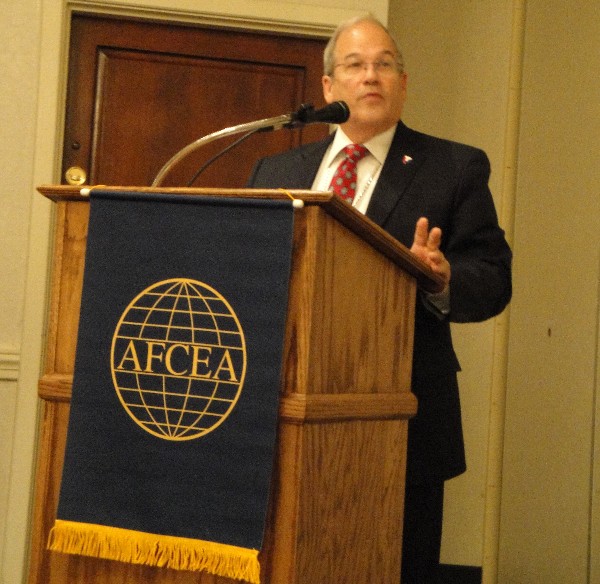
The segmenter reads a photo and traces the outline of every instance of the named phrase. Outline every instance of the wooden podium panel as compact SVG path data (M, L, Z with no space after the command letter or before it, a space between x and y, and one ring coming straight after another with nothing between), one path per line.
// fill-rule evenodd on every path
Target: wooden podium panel
M284 353L277 449L264 547L260 554L262 584L399 583L407 420L417 412L416 398L410 391L414 310L417 285L435 292L441 285L432 273L391 237L330 193L292 192L293 196L304 200L305 206L295 212L291 276ZM29 584L229 584L236 581L206 574L130 565L113 561L48 552L45 544L55 519L65 448L85 255L89 200L72 187L41 187L40 191L56 202L56 223L45 369L38 388L43 404L32 535ZM284 198L289 195L276 191L197 189L154 189L161 192L242 197Z

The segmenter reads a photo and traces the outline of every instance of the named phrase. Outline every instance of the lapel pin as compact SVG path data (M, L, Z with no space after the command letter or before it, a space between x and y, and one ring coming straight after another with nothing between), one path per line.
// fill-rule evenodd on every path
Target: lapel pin
M402 163L405 165L410 163L413 160L412 157L408 156L409 155L404 155L402 159Z

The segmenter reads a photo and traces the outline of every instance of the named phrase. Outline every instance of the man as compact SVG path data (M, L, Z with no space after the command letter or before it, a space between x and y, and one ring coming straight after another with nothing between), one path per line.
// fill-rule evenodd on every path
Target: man
M359 162L353 205L407 246L444 279L446 289L438 295L420 295L416 309L412 388L419 401L418 415L409 423L407 478L402 568L402 584L436 582L439 563L444 481L461 474L466 469L457 379L459 364L453 349L449 323L481 321L493 317L502 311L511 298L511 252L498 224L493 202L487 183L490 171L488 159L481 150L415 132L400 122L407 89L407 77L397 45L383 25L370 16L354 19L339 26L325 49L323 87L326 102L344 100L350 108L350 118L328 139L259 161L249 181L250 187L328 190L345 146L352 143L366 146L366 154Z

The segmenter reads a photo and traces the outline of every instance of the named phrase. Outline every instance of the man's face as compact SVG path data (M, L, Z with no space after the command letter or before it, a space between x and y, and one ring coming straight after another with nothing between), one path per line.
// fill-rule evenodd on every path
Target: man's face
M365 21L343 31L338 38L334 52L334 73L330 76L324 76L322 80L325 99L327 103L342 100L348 104L350 111L350 119L342 126L347 134L354 142L362 142L390 128L400 120L406 96L406 74L400 71L395 65L397 54L393 42L385 31L374 23Z

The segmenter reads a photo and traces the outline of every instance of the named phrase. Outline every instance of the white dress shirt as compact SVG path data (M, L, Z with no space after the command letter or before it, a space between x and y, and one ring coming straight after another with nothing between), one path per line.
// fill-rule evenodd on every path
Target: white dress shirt
M362 213L366 212L368 205L379 175L388 153L397 127L394 126L364 143L369 153L357 163L357 182L356 195L353 202L353 206ZM348 145L353 143L346 135L342 129L338 127L333 140L324 156L312 186L312 190L323 191L330 190L330 185L338 165L344 158L343 149Z

